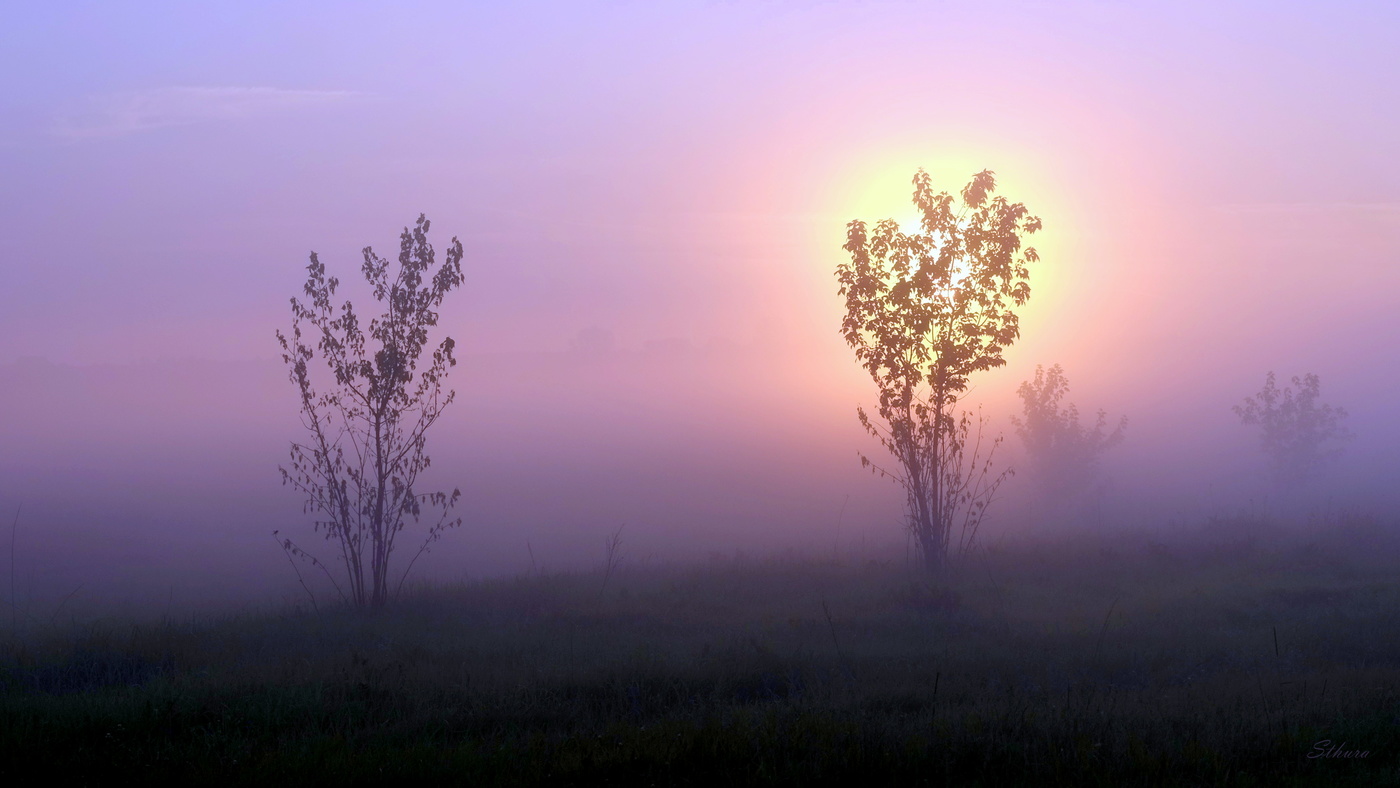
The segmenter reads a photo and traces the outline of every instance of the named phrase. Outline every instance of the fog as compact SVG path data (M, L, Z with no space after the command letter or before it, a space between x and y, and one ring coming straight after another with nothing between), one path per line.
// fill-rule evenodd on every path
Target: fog
M629 562L703 561L718 556L790 554L858 560L906 553L901 491L859 467L857 450L883 461L854 418L859 386L833 392L814 369L816 362L734 350L668 348L664 354L630 351L466 357L451 376L460 395L428 444L434 462L426 489L462 489L461 525L422 560L419 576L443 581L542 570L590 569L603 560L604 539L621 525ZM75 601L98 607L263 601L291 593L293 577L271 533L276 529L326 556L332 547L312 533L299 496L279 483L290 440L300 440L294 389L277 363L173 362L123 366L67 366L30 361L6 366L4 397L26 418L6 426L6 502L20 507L16 537L21 590L49 604L76 590ZM1072 523L1039 505L1031 478L1011 478L987 523L984 541L1016 537L1053 538L1067 530L1196 529L1206 518L1248 512L1291 520L1342 510L1389 513L1397 503L1388 472L1398 461L1382 414L1351 408L1359 434L1342 458L1305 492L1285 494L1270 484L1255 438L1228 410L1231 392L1212 390L1190 397L1140 396L1111 403L1129 415L1128 439L1106 455L1105 486L1091 515ZM1014 403L1003 393L978 399L1004 443L1000 465L1015 467L1024 460L1009 420ZM1012 384L1010 371L987 376Z
M835 277L848 220L910 219L910 178L920 166L951 193L982 168L1045 221L1020 334L1003 367L975 375L963 407L986 414L1002 468L1025 464L1011 418L1037 365L1063 364L1080 413L1129 417L1124 443L1107 451L1093 514L1049 515L1025 473L1007 481L983 538L1049 538L1072 529L1169 533L1246 510L1287 522L1348 508L1393 521L1400 499L1399 355L1400 119L1393 9L1252 6L1131 9L1090 4L975 10L897 4L666 5L387 13L310 11L172 9L154 27L121 11L23 9L0 39L0 515L12 519L18 600L46 613L63 601L93 609L259 603L302 593L272 531L327 549L277 470L305 432L273 332L286 329L313 249L363 312L371 312L358 272L364 245L391 257L400 231L426 212L440 253L454 235L463 242L465 285L443 303L440 331L459 342L455 401L429 435L430 489L461 489L463 523L420 562L419 578L443 580L595 566L619 526L629 562L703 561L714 555L794 553L861 559L904 555L903 493L861 467L857 454L880 452L855 419L876 391L842 340ZM1232 411L1268 374L1320 376L1323 402L1346 408L1354 440L1306 489L1278 490L1252 431Z

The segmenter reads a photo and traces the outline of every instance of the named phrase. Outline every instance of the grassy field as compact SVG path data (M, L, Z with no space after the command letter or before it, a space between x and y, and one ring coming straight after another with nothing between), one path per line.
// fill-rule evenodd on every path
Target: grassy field
M132 783L353 785L397 781L481 785L1336 785L1400 785L1400 551L1385 529L1355 524L1279 539L1261 524L1217 520L1189 540L1083 537L1039 545L1021 543L981 552L937 585L895 561L717 560L693 566L627 567L604 583L603 573L548 574L422 590L390 609L363 616L342 609L141 624L99 622L9 636L0 669L0 780L13 786L24 772L94 784Z

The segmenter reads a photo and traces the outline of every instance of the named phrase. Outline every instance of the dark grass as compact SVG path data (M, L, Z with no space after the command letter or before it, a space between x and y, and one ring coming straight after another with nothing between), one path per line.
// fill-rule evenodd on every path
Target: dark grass
M283 784L658 785L1400 785L1400 556L1385 530L1359 528L1278 539L1240 523L1216 522L1203 539L1166 544L1086 538L986 552L937 585L893 562L715 561L703 566L635 568L614 575L603 590L601 573L534 576L431 589L371 616L336 610L23 633L8 641L0 672L0 779L11 785L38 765L47 779L89 783ZM1370 754L1364 758L1307 758L1321 740Z

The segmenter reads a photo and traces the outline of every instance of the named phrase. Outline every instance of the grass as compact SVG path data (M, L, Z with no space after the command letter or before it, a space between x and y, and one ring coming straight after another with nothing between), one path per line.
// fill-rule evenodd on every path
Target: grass
M984 552L938 585L893 563L774 560L623 569L604 582L601 573L537 575L422 590L393 608L368 615L332 610L37 631L7 641L0 667L0 779L12 782L38 763L48 777L92 784L150 783L351 785L401 781L480 785L896 784L901 785L1400 785L1400 553L1377 529L1251 541L1240 523L1215 522L1201 539L1165 544L1088 537ZM1367 758L1308 758L1324 739Z

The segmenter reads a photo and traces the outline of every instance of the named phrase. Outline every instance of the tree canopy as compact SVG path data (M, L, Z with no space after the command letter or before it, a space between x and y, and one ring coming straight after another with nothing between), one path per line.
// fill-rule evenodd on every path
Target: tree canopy
M913 179L915 205L922 215L918 232L905 232L893 218L880 221L872 228L859 219L848 224L845 248L851 258L836 271L848 307L841 333L880 387L882 404L898 405L916 388L927 383L935 393L931 404L938 410L955 403L972 373L1004 365L1003 351L1019 338L1019 320L1015 310L1030 298L1028 265L1039 260L1035 248L1023 246L1023 238L1041 229L1041 220L1030 215L1024 205L994 195L995 179L992 171L980 171L961 192L961 203L946 191L935 194L928 174L921 168Z

